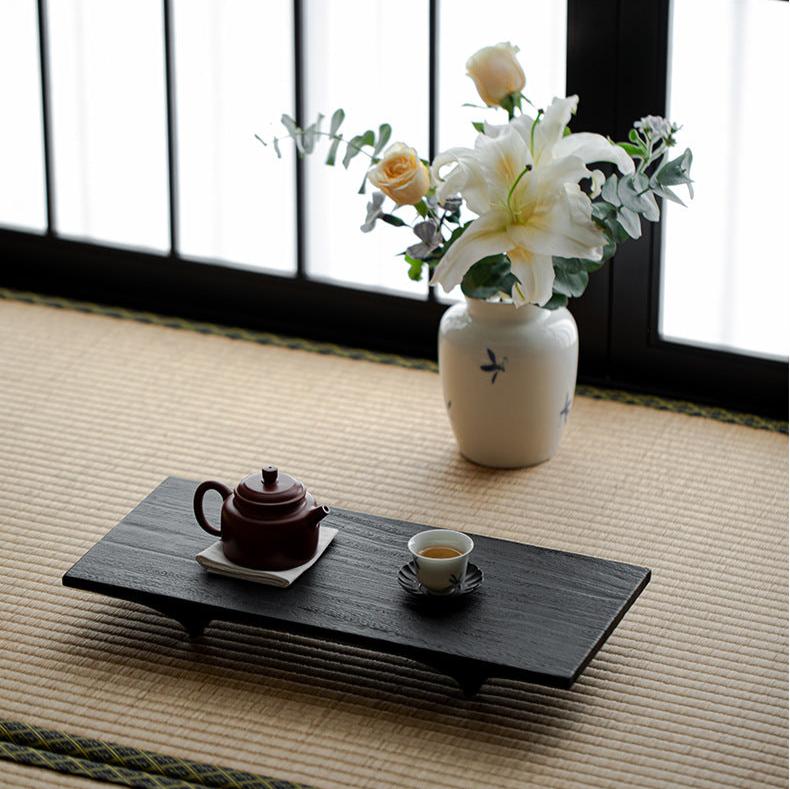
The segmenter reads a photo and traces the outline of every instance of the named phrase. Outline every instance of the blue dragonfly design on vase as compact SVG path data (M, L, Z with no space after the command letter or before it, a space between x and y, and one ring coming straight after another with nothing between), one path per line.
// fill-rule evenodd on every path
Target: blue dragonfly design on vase
M487 373L492 373L491 383L494 384L500 372L502 373L506 372L506 364L508 360L506 356L502 357L501 361L498 361L495 352L489 348L485 348L490 361L491 362L480 366L481 370Z

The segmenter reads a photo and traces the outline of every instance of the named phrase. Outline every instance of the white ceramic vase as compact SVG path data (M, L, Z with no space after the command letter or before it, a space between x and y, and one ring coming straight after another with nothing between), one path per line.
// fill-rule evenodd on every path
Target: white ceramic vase
M439 332L439 365L446 407L461 453L470 460L484 466L503 468L531 466L549 460L556 452L573 404L578 358L578 330L572 315L564 308L551 311L532 305L516 308L511 304L469 299L449 308L442 317Z

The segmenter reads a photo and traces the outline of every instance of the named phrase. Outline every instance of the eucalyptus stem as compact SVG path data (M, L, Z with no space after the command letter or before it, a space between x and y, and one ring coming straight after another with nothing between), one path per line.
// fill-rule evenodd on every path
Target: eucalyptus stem
M380 161L371 154L364 150L364 148L352 143L352 141L344 138L342 135L333 134L313 129L312 133L318 136L323 136L327 137L331 140L338 140L354 150L367 156L374 164ZM295 141L295 137L286 134L286 137L276 137L271 140L272 144L288 139ZM255 138L265 146L269 146L258 134L254 134ZM305 130L301 130L302 138Z

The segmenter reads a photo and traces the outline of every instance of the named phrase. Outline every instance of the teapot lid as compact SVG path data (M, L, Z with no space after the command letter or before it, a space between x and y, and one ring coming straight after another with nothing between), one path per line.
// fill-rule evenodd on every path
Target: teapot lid
M260 474L254 473L243 479L236 488L236 493L246 500L258 504L295 504L305 498L305 489L303 483L286 474L279 472L277 467L272 465L263 466Z

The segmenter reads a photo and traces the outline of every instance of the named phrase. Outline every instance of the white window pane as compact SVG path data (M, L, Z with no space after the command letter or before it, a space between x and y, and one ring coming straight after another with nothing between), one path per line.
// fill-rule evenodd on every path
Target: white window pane
M174 21L177 123L179 252L186 256L215 259L256 268L295 272L295 184L293 150L283 144L284 159L278 160L272 148L265 148L253 137L256 132L266 139L282 132L274 126L283 112L294 113L292 0L174 0Z
M56 229L60 234L163 251L170 248L168 210L167 159L162 7L160 0L57 0L48 3Z
M339 106L347 115L342 130L347 134L359 133L382 122L392 123L392 141L402 141L417 149L422 159L428 156L428 67L429 21L427 0L309 0L305 3L307 72L306 123L320 111L327 115ZM421 296L426 293L426 283L409 281L404 258L395 256L414 240L407 230L379 224L369 235L360 233L369 196L357 194L366 169L365 156L359 155L345 172L341 165L326 167L320 152L306 160L307 211L307 269L310 276Z
M37 9L35 0L3 0L0 7L0 104L3 108L3 121L0 125L0 224L44 232L47 227L44 170Z
M695 199L685 208L666 203L661 311L661 334L668 339L777 356L788 355L788 259L786 226L790 212L787 189L790 169L786 139L790 121L788 110L790 64L787 45L790 19L790 4L771 0L699 0L673 3L669 116L684 126L678 135L680 147L692 147Z
M496 123L504 123L508 119L505 111L461 106L465 104L483 105L471 79L466 74L466 62L470 56L483 47L507 41L521 48L518 57L525 71L526 83L524 93L537 107L545 108L555 96L564 98L566 83L566 52L567 0L486 0L482 7L479 0L443 0L440 4L439 91L439 150L457 146L472 147L477 133L472 126L473 121L489 120ZM453 301L463 298L459 286L447 297L440 288L436 291L442 300ZM470 213L464 213L464 222L475 217Z

